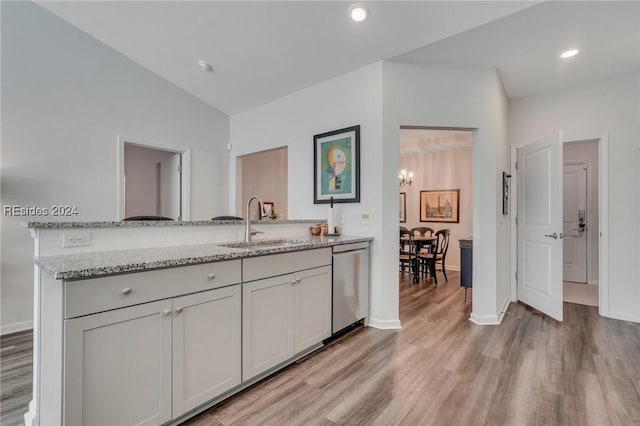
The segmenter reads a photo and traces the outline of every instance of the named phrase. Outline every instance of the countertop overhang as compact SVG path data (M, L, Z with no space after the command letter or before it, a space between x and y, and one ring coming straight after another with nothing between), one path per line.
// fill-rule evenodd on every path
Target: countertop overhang
M372 241L372 237L341 236L336 237L309 237L287 238L287 241L296 241L292 244L285 246L256 245L249 250L242 248L224 247L224 242L208 244L110 251L94 252L69 255L44 256L35 258L35 263L55 279L74 280L94 278L112 275L150 270L176 267L266 255L299 251L352 243ZM255 240L256 244L261 241L266 242L270 240Z
M118 228L141 227L160 227L183 226L225 225L246 225L246 220L213 220L191 221L175 221L171 220L159 221L105 221L83 222L64 221L56 222L21 222L21 225L27 228L40 229L90 228ZM308 223L313 224L326 222L326 219L293 219L289 220L273 219L265 220L252 220L251 223L257 225Z

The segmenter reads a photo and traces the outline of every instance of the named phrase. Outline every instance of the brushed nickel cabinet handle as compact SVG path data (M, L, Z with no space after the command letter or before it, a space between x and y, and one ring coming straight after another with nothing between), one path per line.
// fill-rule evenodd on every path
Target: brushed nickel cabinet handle
M182 313L183 311L183 307L181 306L179 307L177 307L176 310L177 313Z
M130 288L125 288L122 290L122 294L124 295L128 295L132 293L132 289Z
M208 279L212 280L215 279L215 274L212 273L207 275Z
M172 309L165 309L163 312L164 316L170 316L172 311L170 310Z

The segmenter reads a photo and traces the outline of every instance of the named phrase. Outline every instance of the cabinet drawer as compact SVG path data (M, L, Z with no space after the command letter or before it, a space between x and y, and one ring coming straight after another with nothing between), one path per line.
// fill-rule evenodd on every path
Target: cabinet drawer
M243 282L246 282L269 277L281 275L307 269L323 266L330 265L332 261L332 255L331 248L323 248L321 249L309 250L250 258L243 260Z
M65 318L70 318L147 302L240 283L241 279L241 260L236 260L173 268L82 280L65 282Z

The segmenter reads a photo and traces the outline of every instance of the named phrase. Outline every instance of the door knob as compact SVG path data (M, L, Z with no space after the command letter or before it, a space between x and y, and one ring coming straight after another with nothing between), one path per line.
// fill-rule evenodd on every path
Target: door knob
M553 234L546 234L543 236L550 238L556 239L558 238L558 234L554 232Z

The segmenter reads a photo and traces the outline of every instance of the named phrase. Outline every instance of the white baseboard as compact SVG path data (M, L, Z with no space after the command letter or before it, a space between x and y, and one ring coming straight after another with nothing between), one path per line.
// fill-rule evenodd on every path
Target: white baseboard
M510 297L507 297L503 303L502 307L499 314L499 323L501 323L507 311L509 306L512 301Z
M38 423L35 421L35 404L34 400L31 400L29 404L29 410L25 413L23 417L24 417L25 426L31 426Z
M609 318L630 322L640 322L640 318L634 314L626 313L621 312L609 311L609 315L606 316Z
M511 301L508 296L503 303L502 307L498 313L494 315L478 315L471 313L469 320L474 323L478 325L499 325L502 321L504 317L506 311Z
M15 323L2 325L0 328L0 335L4 335L24 331L29 330L33 328L33 320L28 320L30 321L26 321Z
M399 319L397 320L381 320L374 318L369 318L368 326L379 329L402 329L401 323Z

